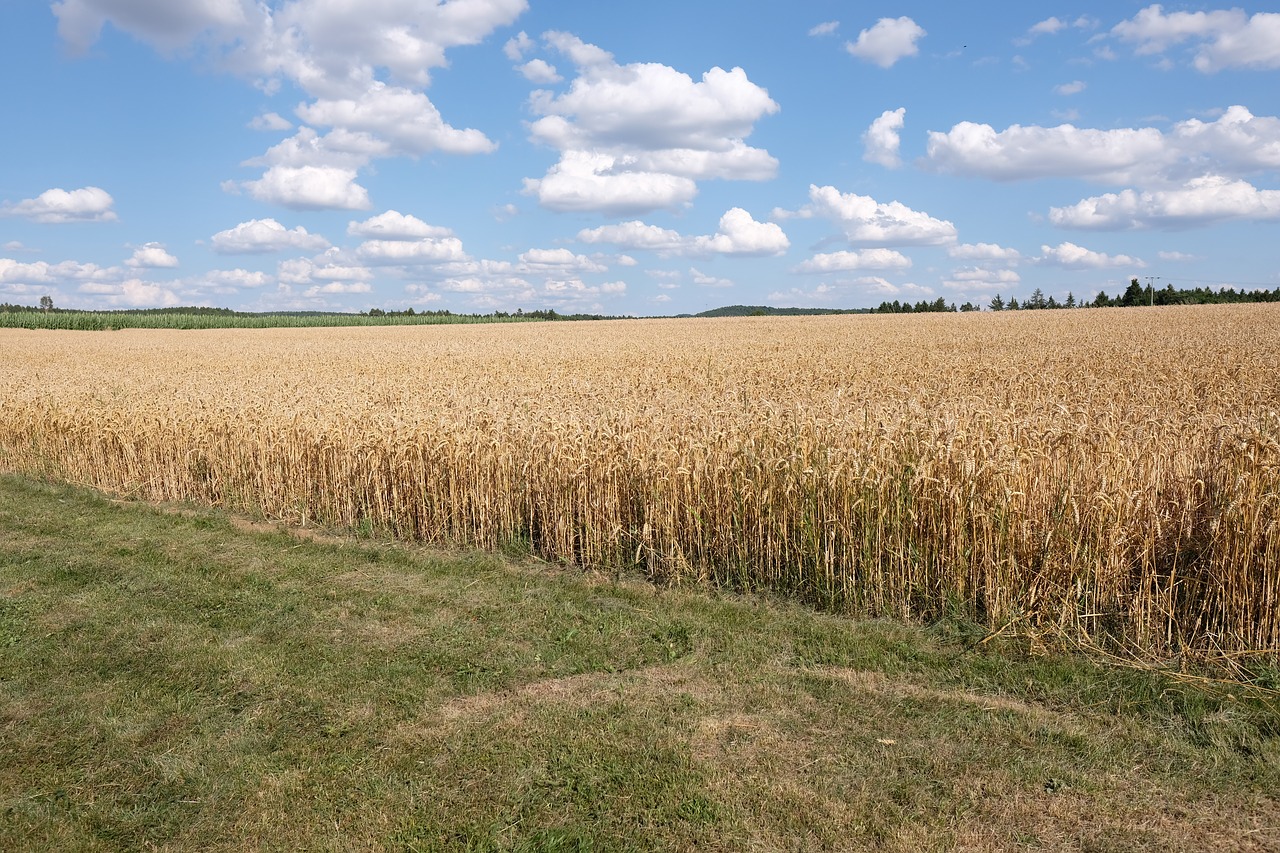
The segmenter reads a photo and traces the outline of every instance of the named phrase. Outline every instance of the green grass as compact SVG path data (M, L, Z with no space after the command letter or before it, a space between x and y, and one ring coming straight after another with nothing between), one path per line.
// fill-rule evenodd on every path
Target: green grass
M4 476L0 481L0 838L6 851L155 849L174 850L1066 850L1278 849L1280 843L1280 717L1270 695L1225 684L1201 684L1060 652L1045 655L1004 637L977 646L982 632L962 622L920 626L848 619L765 598L653 587L484 554L450 554L353 539L302 536L206 511L116 502L86 491Z

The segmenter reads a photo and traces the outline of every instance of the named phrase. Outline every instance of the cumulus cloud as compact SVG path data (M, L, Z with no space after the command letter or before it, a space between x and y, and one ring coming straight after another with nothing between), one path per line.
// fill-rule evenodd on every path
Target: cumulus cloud
M697 192L696 181L711 179L766 180L776 175L777 161L765 151L748 146L745 142L759 119L780 109L764 89L751 82L742 69L711 68L697 80L671 67L657 63L618 64L611 54L568 33L550 32L543 37L546 46L571 60L578 73L564 93L540 89L530 95L530 109L540 117L529 126L531 139L560 151L560 159L542 179L525 179L525 190L550 210L593 211L624 214L676 208L688 203Z
M839 21L828 21L814 26L808 31L808 35L814 37L834 34L839 26Z
M1068 207L1052 208L1049 215L1050 221L1059 227L1086 230L1121 230L1159 227L1177 229L1235 220L1266 221L1280 220L1280 190L1260 190L1247 182L1214 175L1192 179L1182 187L1170 190L1138 191L1130 189L1088 198Z
M112 209L114 201L110 194L95 185L69 191L59 188L53 188L45 191L35 198L13 203L0 204L0 215L17 216L28 218L40 223L60 223L116 221L117 216Z
M109 305L135 307L173 307L181 304L181 299L172 288L134 278L117 283L90 282L76 288L79 293L99 297Z
M1041 255L1034 259L1035 263L1076 270L1133 267L1142 268L1147 265L1139 259L1126 255L1110 255L1090 250L1070 242L1064 242L1055 247L1041 245Z
M449 228L431 225L411 215L406 215L394 210L390 210L361 222L350 221L346 232L353 236L386 240L416 240L426 238L437 238L453 236L453 232Z
M150 242L136 249L131 257L124 262L126 266L133 268L172 268L179 266L179 260L168 252L161 243Z
M1041 21L1029 28L1028 34L1032 36L1047 34L1052 34L1066 28L1067 24L1055 16Z
M979 243L975 244L961 244L948 247L948 257L964 260L1013 262L1018 260L1022 257L1017 250L990 243Z
M1015 40L1015 44L1027 44L1038 36L1055 34L1069 28L1084 29L1091 29L1097 26L1098 22L1094 19L1087 16L1081 16L1070 22L1054 16L1040 21L1029 28L1025 37Z
M78 262L69 260L51 264L43 261L24 263L8 258L0 258L0 283L13 284L48 284L93 282L104 283L117 283L127 277L127 271L122 267L101 267L95 264Z
M561 82L563 78L554 66L539 58L535 58L519 66L520 73L529 81L540 84L551 84Z
M497 146L479 130L454 128L444 121L440 113L425 94L404 87L388 85L380 81L375 81L357 95L343 98L322 98L298 108L297 115L311 125L333 127L347 134L366 134L369 138L387 143L385 153L392 155L419 155L438 150L448 153L467 154L492 152Z
M617 170L618 157L604 153L573 150L567 150L542 179L524 179L524 193L536 196L543 207L562 212L602 212L614 214L635 214L661 209L673 209L691 202L697 193L696 181L684 176L652 172Z
M883 299L893 297L923 298L935 294L931 288L912 283L895 284L880 276L865 276L833 283L823 282L809 289L796 288L768 293L767 299L771 304L808 305L829 305L839 301L871 297Z
M223 0L177 3L164 0L64 0L53 5L61 36L74 51L90 48L106 22L167 52L188 46L209 52L218 66L248 78L269 94L289 82L310 98L296 109L299 118L313 126L332 128L323 136L311 138L313 144L279 148L262 179L244 184L225 184L229 189L244 188L263 201L303 209L347 209L368 207L364 192L353 180L339 181L336 174L301 171L309 167L339 167L353 172L366 166L372 158L423 154L432 151L469 154L492 151L496 145L481 131L451 127L422 90L430 84L431 70L447 65L446 52L451 48L478 43L499 27L508 25L527 9L527 0L453 0L447 3L413 3L400 0L373 0L363 3L336 3L329 0L281 0L271 3ZM269 130L287 129L288 121L273 113L255 119L251 126ZM314 161L315 156L347 157L342 163Z
M220 254L249 254L268 253L286 250L319 251L329 248L330 244L323 236L309 233L302 225L289 230L273 218L245 221L234 227L214 234L211 240L213 250Z
M1013 125L1001 132L986 124L961 122L945 133L930 131L927 148L928 164L937 171L1004 181L1054 177L1073 177L1102 183L1153 186L1181 185L1192 179L1216 174L1234 178L1280 168L1280 118L1254 115L1244 106L1232 105L1213 121L1192 119L1176 123L1166 133L1154 127L1109 129L1077 128L1070 124L1049 127Z
M901 59L918 54L917 41L926 35L925 31L909 17L904 16L895 19L882 18L871 28L862 30L855 42L847 42L845 48L851 55L878 65L883 68L889 68Z
M585 256L576 254L566 248L550 249L540 249L534 248L523 253L518 257L524 270L535 271L555 270L562 273L567 271L586 272L604 272L607 268Z
M820 217L828 219L840 226L846 239L853 245L882 246L945 245L955 242L957 232L953 223L935 218L895 201L887 203L878 202L873 197L842 193L834 187L810 185L810 203L795 213L775 209L774 216L784 218L794 215L803 218Z
M205 0L195 3L173 3L166 0L133 0L129 2L111 2L107 0L62 0L51 7L58 19L58 34L75 51L84 52L96 41L104 24L109 20L118 28L127 31L164 50L172 50L185 44L207 31L233 32L247 25L248 21L243 4L237 0Z
M281 261L277 268L277 278L281 283L301 286L326 283L367 284L373 277L372 272L363 266L357 265L344 258L343 253L335 247L315 258L297 258ZM337 290L328 290L329 293L344 292Z
M535 43L528 35L525 31L521 31L505 43L503 50L506 57L513 62L520 62L526 54L535 47Z
M830 273L872 269L879 270L906 269L912 266L911 260L897 251L883 248L873 248L860 251L844 251L818 254L796 266L793 271L799 273Z
M775 223L755 221L748 212L740 208L732 208L721 217L718 231L712 235L687 237L672 230L635 221L581 230L576 239L587 244L608 243L635 250L648 250L669 255L707 256L716 255L759 256L780 255L789 248L790 242L782 228Z
M1123 180L1138 166L1166 160L1166 147L1163 134L1154 128L1102 130L1077 128L1069 124L1051 127L1013 125L1000 132L989 125L965 121L956 125L948 132L929 131L926 155L931 167L939 171L1004 181L1049 177L1074 177Z
M275 279L270 275L260 271L250 271L239 268L229 270L210 270L195 277L191 280L198 285L208 285L218 289L250 289L262 287L271 283Z
M887 110L874 120L862 138L865 148L863 159L890 168L898 168L902 162L899 154L900 134L905 122L905 107L895 110Z
M1192 64L1200 72L1211 73L1230 68L1244 68L1262 70L1280 68L1280 13L1260 12L1250 16L1242 9L1165 13L1162 5L1154 4L1141 10L1132 18L1114 26L1110 33L1118 39L1136 45L1135 50L1139 55L1161 54L1175 46L1190 42L1194 45Z
M372 206L366 189L356 182L357 172L352 169L324 166L273 166L259 180L243 182L243 186L257 200L300 210L343 209L367 209Z
M723 288L732 287L734 283L729 279L706 274L695 268L690 268L690 273L691 279L695 285L704 287Z
M407 265L440 264L467 260L461 240L455 237L440 238L367 240L356 249L356 257L366 263L384 265Z
M1084 90L1087 86L1085 82L1077 80L1069 83L1061 84L1055 87L1054 90L1057 94L1068 96L1077 94Z
M282 131L292 129L293 125L291 122L274 112L268 112L257 116L248 125L251 129L263 131Z
M1021 277L1016 271L1008 269L991 269L983 267L963 267L955 270L942 281L944 285L951 288L964 290L975 286L995 284L1009 286L1016 285L1021 281Z

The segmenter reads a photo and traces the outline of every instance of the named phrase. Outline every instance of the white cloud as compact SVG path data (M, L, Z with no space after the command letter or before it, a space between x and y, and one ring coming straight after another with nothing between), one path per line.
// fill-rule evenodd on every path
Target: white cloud
M174 3L167 0L131 0L127 2L112 2L108 0L62 0L53 4L52 9L58 20L59 35L77 52L85 52L97 39L103 24L109 20L120 29L130 32L164 50L172 50L194 39L202 33L211 30L233 31L246 25L247 19L240 0L205 0L189 3Z
M243 182L243 186L257 200L302 210L329 209L368 209L371 205L366 189L356 183L356 170L324 166L303 166L299 167L273 166L259 180Z
M110 194L98 187L90 186L70 191L54 188L47 190L35 198L0 205L0 215L18 216L28 218L40 223L60 223L113 221L118 218L112 208L114 201Z
M808 35L816 37L834 34L839 26L839 21L828 21L814 26L808 31Z
M1158 257L1162 260L1170 262L1188 262L1201 260L1201 256L1175 251L1162 251L1158 253Z
M1085 90L1087 83L1077 80L1069 83L1061 84L1055 87L1054 90L1059 95L1069 96L1077 94Z
M601 212L615 214L632 214L661 209L674 209L691 202L697 192L696 182L687 177L663 173L615 170L618 158L605 153L567 150L542 179L524 179L524 193L536 196L545 208L563 212Z
M930 131L927 150L930 164L937 171L1000 180L1020 180L1050 177L1072 177L1113 184L1180 185L1193 178L1214 174L1236 177L1280 168L1280 118L1254 115L1244 106L1232 105L1213 121L1193 119L1177 123L1166 133L1152 127L1103 130L1075 127L1069 124L1050 127L1013 125L998 133L991 125L961 122L945 133Z
M948 255L953 258L963 260L992 261L1000 261L1011 262L1019 260L1021 256L1017 250L990 243L979 243L975 244L961 244L948 247Z
M865 148L863 159L890 168L898 168L902 162L899 154L900 142L900 133L905 123L905 107L895 110L887 110L874 120L862 137Z
M251 129L263 131L282 131L292 129L293 125L291 122L274 112L268 112L257 116L248 125Z
M1193 119L1176 124L1169 136L1169 143L1183 159L1196 162L1206 160L1228 172L1237 175L1280 168L1280 118L1255 116L1244 106L1232 105L1215 121L1209 122Z
M455 237L440 238L369 240L364 242L356 249L356 258L367 263L385 265L409 265L438 264L468 260L461 241Z
M524 77L532 82L542 84L550 84L561 82L563 78L554 66L541 59L535 58L519 66L519 70Z
M187 46L207 53L218 66L253 80L267 93L277 92L285 81L298 87L311 100L296 108L302 121L333 129L313 145L278 146L269 155L269 170L261 179L242 185L261 200L297 208L367 208L364 190L354 183L354 173L377 157L419 155L427 152L472 153L492 151L495 146L480 130L452 128L421 90L429 85L431 70L447 65L446 50L478 43L497 28L511 24L527 7L527 0L453 0L447 3L398 0L360 3L325 0L279 0L269 3L244 0L64 0L52 6L64 41L81 52L93 44L105 22L169 52ZM351 170L351 179L302 173L307 166ZM253 127L282 130L286 121L270 113L255 120ZM322 157L346 159L315 161Z
M1033 260L1039 264L1057 266L1067 269L1096 269L1129 267L1142 268L1147 265L1139 259L1126 255L1109 255L1093 251L1069 242L1064 242L1055 247L1041 245L1041 255Z
M810 185L810 203L795 214L789 214L785 211L775 211L775 217L795 215L805 218L817 216L831 220L840 226L847 240L854 245L882 246L945 245L955 242L957 233L953 222L937 219L897 202L882 203L869 196L840 193L835 187Z
M251 289L265 286L273 281L273 277L263 272L246 270L238 268L230 270L211 270L203 273L193 278L193 282L197 284L207 284L219 288Z
M624 214L675 208L688 203L697 192L696 181L710 179L766 180L775 176L778 162L765 151L747 146L745 140L759 119L780 109L764 89L752 83L742 69L711 68L697 81L679 70L657 63L617 64L612 55L567 33L549 32L543 38L548 47L571 59L578 73L565 93L537 90L530 97L530 109L540 117L530 125L530 138L560 151L560 160L541 179L525 179L525 192L536 196L543 206L558 211L595 211Z
M214 234L211 240L213 250L220 254L244 254L267 253L287 250L320 251L328 248L331 244L323 236L309 233L302 225L288 230L274 218L243 222L232 228Z
M366 268L352 264L343 258L343 253L335 248L314 259L298 258L282 261L278 264L277 277L281 283L292 285L307 285L326 282L368 283L373 277L372 272ZM342 292L335 290L330 290L325 292Z
M718 233L709 237L696 237L693 243L693 254L749 255L753 256L776 255L784 253L790 246L789 240L779 225L771 222L762 223L754 220L748 212L740 208L732 208L720 218Z
M903 58L918 54L917 41L926 35L925 31L909 17L904 16L895 19L881 18L873 27L861 31L856 42L849 42L844 46L850 54L885 68L889 68Z
M828 305L859 300L869 296L877 298L897 297L920 298L933 295L934 291L930 288L912 283L895 284L880 276L863 276L855 279L831 283L823 282L810 289L794 288L784 291L775 291L768 294L767 299L771 304L810 305Z
M1049 220L1058 227L1088 230L1119 230L1157 227L1168 228L1184 228L1231 220L1270 221L1280 220L1280 190L1260 190L1247 182L1214 175L1192 179L1182 187L1170 190L1138 191L1127 189L1119 193L1109 193L1085 199L1069 207L1051 208Z
M535 44L525 31L521 31L505 43L503 50L506 57L513 62L518 62L522 60L525 54L534 48Z
M1120 40L1136 44L1136 52L1140 55L1161 54L1173 47L1188 42L1196 43L1192 65L1200 72L1211 73L1230 68L1271 69L1280 68L1280 13L1262 11L1249 17L1243 9L1165 13L1161 5L1155 4L1142 9L1132 18L1114 26L1110 33Z
M306 290L303 295L308 298L313 298L321 296L339 294L344 295L370 293L373 288L366 282L354 282L332 281L322 285L314 285Z
M949 287L968 287L978 284L989 284L1016 285L1021 281L1021 277L1016 271L1007 269L991 269L980 267L966 267L955 270L942 282Z
M361 222L350 221L346 232L353 236L386 240L417 240L425 238L437 238L453 236L453 232L449 228L431 225L411 215L402 214L395 210L390 210Z
M675 231L637 221L631 221L613 225L602 226L592 229L584 229L578 233L576 239L589 244L607 243L638 250L647 250L668 253L677 253L685 247L687 241L682 235Z
M1135 167L1167 159L1163 134L1153 128L1104 130L1082 129L1066 124L1051 128L1014 125L998 133L992 126L965 121L945 133L930 130L928 135L927 156L933 168L943 172L983 177L996 180L1014 180L1060 176L1123 180Z
M872 248L859 251L844 251L818 254L796 266L793 271L799 273L826 273L873 269L879 270L906 269L912 266L911 260L897 251L883 248Z
M740 208L732 208L721 217L718 231L713 235L686 237L673 230L634 221L582 230L576 235L579 241L591 244L608 243L635 250L643 249L668 254L695 256L725 255L752 256L780 255L791 246L782 228L775 223L763 223L755 221L748 212Z
M1068 25L1057 17L1051 17L1041 21L1029 28L1028 34L1032 36L1047 34L1054 34L1065 28Z
M380 81L373 81L366 90L353 97L317 100L296 109L298 116L312 125L333 127L349 134L367 134L373 138L388 143L388 153L395 155L419 155L438 150L458 154L489 153L497 148L480 130L471 129L459 130L446 123L435 106L424 94L400 86L390 86Z
M131 257L124 262L126 266L133 268L171 268L179 266L179 259L167 252L162 244L151 241L136 249Z
M47 284L82 282L109 282L118 283L127 277L127 271L122 267L103 267L90 263L82 263L68 260L52 264L42 261L24 263L8 258L0 258L0 283Z
M570 271L581 272L604 272L607 268L585 256L576 254L566 248L550 249L538 249L534 248L523 253L518 257L522 265L528 271L545 271L552 270L560 272Z
M728 279L705 274L696 268L690 268L691 279L695 285L706 287L721 288L733 287L734 282Z
M129 279L115 284L97 283L89 283L79 286L76 290L83 294L103 297L109 305L135 307L172 307L181 304L181 298L170 288L137 279Z

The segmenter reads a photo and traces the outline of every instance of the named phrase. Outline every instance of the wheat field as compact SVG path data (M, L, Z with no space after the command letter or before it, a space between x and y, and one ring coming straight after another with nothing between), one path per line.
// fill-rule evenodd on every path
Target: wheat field
M775 591L853 612L921 619L956 610L998 628L1012 624L1119 647L1134 655L1280 653L1280 305L894 316L649 320L491 326L187 331L132 330L98 334L0 329L0 470L61 479L148 500L204 502L295 524L340 527L440 544L527 548L544 559L609 570L640 568L657 582L694 582Z

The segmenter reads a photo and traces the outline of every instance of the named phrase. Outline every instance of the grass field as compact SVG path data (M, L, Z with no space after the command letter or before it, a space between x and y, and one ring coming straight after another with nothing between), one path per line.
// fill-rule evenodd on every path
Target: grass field
M640 571L656 581L776 591L835 610L918 620L956 612L986 624L1085 641L1134 658L1216 657L1249 671L1276 661L1280 637L1280 305L1249 305L916 316L765 318L363 329L74 332L0 331L0 469L75 482L143 499L193 501L299 524L363 530L410 541L527 550L549 561L609 571Z
M436 551L373 539L338 538L230 518L220 511L112 500L90 491L0 476L0 833L5 851L93 850L734 850L1222 850L1265 851L1280 848L1280 723L1275 694L1102 664L1098 659L1044 651L957 619L917 627L896 621L851 619L768 597L677 589L481 553Z

